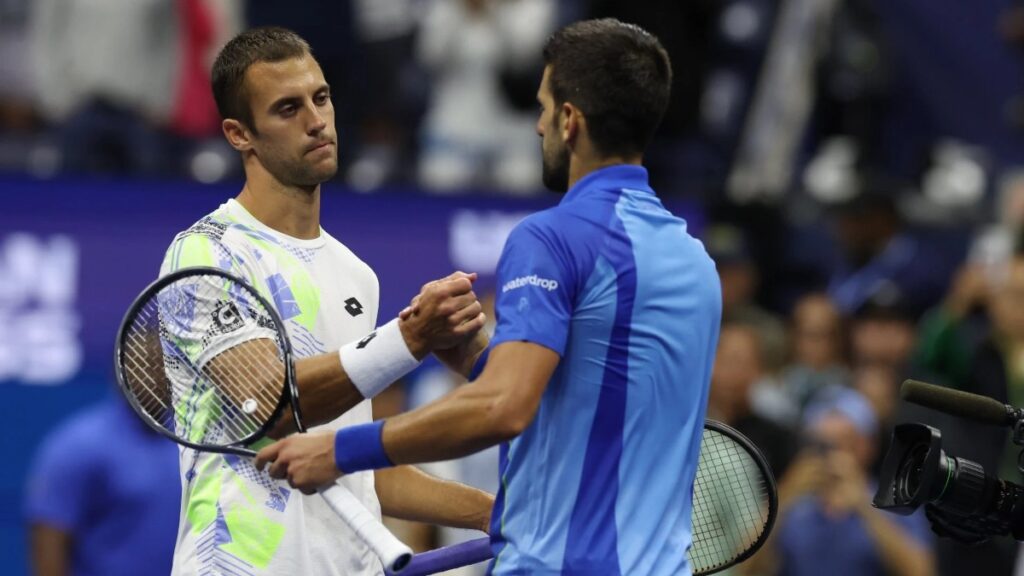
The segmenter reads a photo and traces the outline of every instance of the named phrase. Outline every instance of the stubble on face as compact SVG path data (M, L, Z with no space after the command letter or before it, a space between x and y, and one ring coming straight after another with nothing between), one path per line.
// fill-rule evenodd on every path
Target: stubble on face
M564 193L568 191L569 171L569 151L563 142L553 142L550 146L546 144L542 145L543 164L542 169L542 178L544 186L553 192ZM556 136L552 135L547 138L556 141Z
M550 86L551 67L546 67L537 97L542 110L538 123L538 132L542 139L542 181L545 187L554 192L563 193L568 190L570 154L567 145L562 139L558 124L559 114Z

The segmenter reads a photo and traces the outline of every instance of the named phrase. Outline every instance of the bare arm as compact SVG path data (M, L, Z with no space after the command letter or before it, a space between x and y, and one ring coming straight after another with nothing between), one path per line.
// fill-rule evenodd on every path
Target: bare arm
M64 576L70 573L71 534L51 525L36 523L31 525L29 534L33 569L33 576Z
M906 533L904 529L887 517L887 513L873 508L866 501L859 509L859 514L870 536L877 547L883 564L889 573L898 576L933 576L936 572L935 561L931 552Z
M444 350L435 350L434 355L448 368L454 372L468 379L475 365L488 346L490 339L482 329L470 340L456 347Z
M448 279L426 284L421 295L420 312L401 321L399 325L406 346L416 359L421 359L434 348L457 348L476 351L476 337L486 320L474 295L470 276L457 274ZM363 401L364 397L346 372L338 353L334 351L295 361L295 374L304 425L313 426L331 421ZM221 389L241 405L247 398L259 397L259 390L279 390L285 367L278 359L275 344L268 339L257 339L242 344L220 354L209 362L204 371L214 377ZM295 431L294 420L288 408L268 436L275 438L283 437ZM268 418L274 406L266 402L258 408L265 412L256 414L262 420Z
M439 400L421 408L387 420L383 430L384 449L391 461L399 465L453 459L473 453L517 436L532 422L548 382L559 361L559 355L548 348L528 342L507 342L499 345L491 352L486 366L479 379L455 390Z
M559 361L558 353L539 345L526 342L504 342L493 349L480 378L419 409L385 420L382 437L384 451L391 463L398 465L454 459L481 450L518 435L532 422L549 380ZM272 461L269 472L273 478L287 478L291 486L310 493L341 475L335 464L335 436L330 434L293 436L261 449L254 464L261 469Z
M485 492L456 482L439 479L409 465L375 471L375 483L383 514L396 518L459 528L474 529L487 532L495 497Z

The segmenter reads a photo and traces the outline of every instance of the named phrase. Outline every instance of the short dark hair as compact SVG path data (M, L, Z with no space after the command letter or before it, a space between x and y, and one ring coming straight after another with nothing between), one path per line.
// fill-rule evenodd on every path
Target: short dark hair
M258 27L246 31L238 35L226 44L217 57L212 70L212 86L214 98L219 112L223 119L233 118L239 120L251 129L255 130L251 106L245 88L245 74L252 65L259 62L278 62L311 54L310 45L296 33L280 27Z
M580 109L587 120L590 137L597 151L604 155L625 155L642 153L651 141L668 105L671 90L672 72L669 56L657 38L638 26L607 18L579 22L560 29L550 37L544 49L544 62L551 67L549 82L556 106L569 101Z

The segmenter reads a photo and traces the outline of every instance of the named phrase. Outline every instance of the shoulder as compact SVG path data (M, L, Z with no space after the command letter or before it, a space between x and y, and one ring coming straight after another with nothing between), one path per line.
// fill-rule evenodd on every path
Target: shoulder
M230 215L224 205L175 236L167 250L161 270L162 275L181 268L193 266L210 266L231 270L241 265L261 259L257 253L261 251L255 243L260 240L258 233L235 221Z
M362 259L346 245L325 231L321 231L325 238L325 242L324 249L329 251L331 261L333 265L343 266L346 274L356 274L361 281L370 283L375 286L379 283L375 272L371 266Z
M81 461L86 462L93 460L91 455L102 451L98 448L103 445L113 415L110 406L106 403L100 403L77 412L61 423L44 438L37 456L37 464L47 468L59 462Z
M551 208L535 213L523 219L510 233L506 246L522 243L540 242L553 246L568 248L576 244L584 243L598 234L600 230L578 214L559 206Z

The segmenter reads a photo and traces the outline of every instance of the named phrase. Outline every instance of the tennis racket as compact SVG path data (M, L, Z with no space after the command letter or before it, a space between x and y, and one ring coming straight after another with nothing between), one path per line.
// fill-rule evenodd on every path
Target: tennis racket
M290 406L297 430L304 433L299 403L290 342L283 321L275 308L247 282L217 268L195 267L181 269L158 279L136 298L121 324L116 340L115 371L120 388L137 414L154 430L182 445L201 451L255 457L256 451L248 447L265 435ZM393 572L401 571L411 559L411 550L391 534L346 487L335 483L319 492L329 505Z
M775 479L763 455L748 439L735 429L713 420L705 420L699 463L693 490L692 527L693 541L687 555L694 576L709 575L739 564L755 553L764 543L773 527L777 511L777 499ZM489 538L482 538L415 555L402 576L417 576L435 573L488 560L493 556Z

